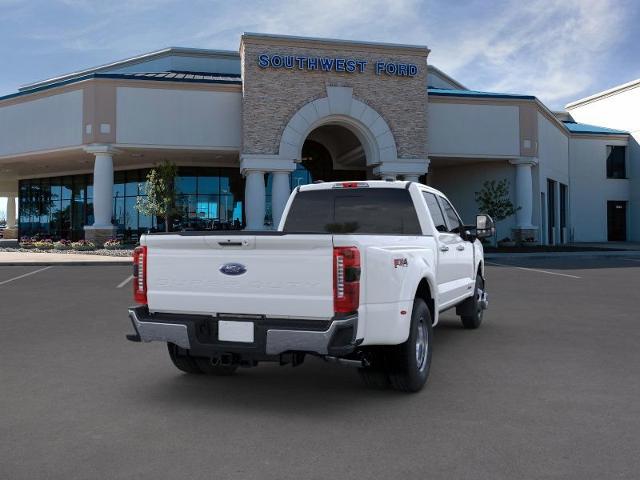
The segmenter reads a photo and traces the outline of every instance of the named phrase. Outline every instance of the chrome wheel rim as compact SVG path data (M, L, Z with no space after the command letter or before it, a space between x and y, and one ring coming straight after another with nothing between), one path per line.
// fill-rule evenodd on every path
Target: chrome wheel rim
M416 352L416 363L419 371L423 371L426 365L428 346L428 336L427 329L424 322L424 318L420 318L418 322L416 340L415 348Z
M477 315L479 319L482 319L484 311L482 307L480 302L483 297L484 291L484 282L482 282L480 286L476 288L476 303Z

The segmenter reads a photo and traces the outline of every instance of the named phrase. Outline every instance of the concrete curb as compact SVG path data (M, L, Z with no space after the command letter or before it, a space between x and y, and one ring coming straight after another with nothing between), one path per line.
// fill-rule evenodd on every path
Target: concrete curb
M554 259L572 257L614 258L627 257L640 258L640 251L636 250L626 250L622 251L595 251L573 252L541 252L519 253L486 253L484 258L488 260L495 259L506 259L510 258L517 259L542 259L549 258Z

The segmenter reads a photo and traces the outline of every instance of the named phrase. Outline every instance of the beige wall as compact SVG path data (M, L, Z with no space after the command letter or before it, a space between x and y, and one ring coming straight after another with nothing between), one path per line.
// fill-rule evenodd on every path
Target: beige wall
M0 106L0 156L3 156L50 149L57 149L82 144L83 98L82 90L74 90L54 95L25 100L20 99L20 103L11 103Z
M199 147L208 147L224 150L239 150L241 138L241 91L211 91L205 90L117 87L117 132L116 139L118 144Z
M427 68L426 59L428 52L427 48L379 47L348 42L328 44L312 41L293 41L279 42L269 38L242 37L241 53L243 69L243 154L277 154L283 130L294 113L309 102L327 96L327 86L344 86L353 88L353 98L362 101L380 114L390 127L396 143L399 158L426 158L427 101L426 82ZM349 73L263 68L258 67L258 55L263 53L304 56L324 56L362 59L369 61L365 73ZM375 74L374 63L378 60L418 64L418 74L414 77L395 77Z
M434 156L440 155L455 156L477 155L492 156L505 156L516 157L520 156L519 109L518 105L500 105L459 103L455 101L448 103L430 101L428 113L429 129L428 133L429 155Z

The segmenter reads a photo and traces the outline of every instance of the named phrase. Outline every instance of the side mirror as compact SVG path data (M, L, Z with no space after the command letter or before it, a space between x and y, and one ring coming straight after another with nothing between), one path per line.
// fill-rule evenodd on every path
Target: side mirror
M476 238L487 238L495 235L495 226L494 222L490 216L485 214L480 214L476 216L476 230L475 234Z

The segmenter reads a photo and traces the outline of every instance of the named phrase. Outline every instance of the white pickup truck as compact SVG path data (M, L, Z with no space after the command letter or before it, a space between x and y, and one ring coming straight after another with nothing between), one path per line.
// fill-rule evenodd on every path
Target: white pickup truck
M233 231L157 233L143 236L134 254L134 298L139 305L128 310L136 333L126 336L133 341L166 341L171 359L177 368L188 373L231 374L240 366L256 366L261 360L299 365L307 354L358 365L365 383L376 386L388 385L403 391L419 391L427 380L433 346L432 330L441 312L455 306L465 328L478 328L487 305L484 275L483 247L477 238L491 235L494 227L490 216L478 215L475 226L465 226L449 201L438 191L421 184L403 181L326 182L298 187L291 194L277 231Z

